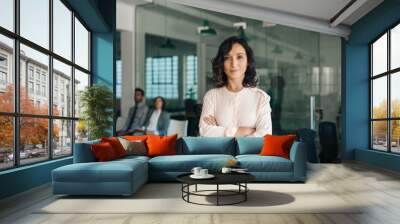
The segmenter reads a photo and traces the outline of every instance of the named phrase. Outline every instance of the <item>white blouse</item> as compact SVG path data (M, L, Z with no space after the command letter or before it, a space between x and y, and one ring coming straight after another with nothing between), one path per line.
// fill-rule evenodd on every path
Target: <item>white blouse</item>
M263 90L256 88L244 88L238 92L231 92L225 87L210 89L205 95L203 99L203 105L202 112L199 123L200 136L217 137L228 136L233 137L239 127L248 127L256 129L254 133L249 136L260 137L268 134L272 134L271 109L269 103L271 98ZM208 125L203 119L210 115L214 116L217 122L217 126L213 125Z
M157 135L159 134L157 130L158 119L159 119L161 112L161 110L154 110L150 118L149 123L147 127L147 130L150 131L154 131Z

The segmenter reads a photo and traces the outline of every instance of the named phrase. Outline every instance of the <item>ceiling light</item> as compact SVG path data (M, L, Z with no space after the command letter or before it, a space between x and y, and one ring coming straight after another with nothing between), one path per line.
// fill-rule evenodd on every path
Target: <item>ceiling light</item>
M203 36L213 36L217 35L216 30L209 26L209 24L208 20L203 20L203 26L201 26L197 28L198 32L198 34L202 35Z
M170 50L176 49L176 46L173 44L171 39L170 38L166 38L164 43L160 46L160 48L165 49L172 49Z
M283 52L281 48L280 49L279 45L275 45L274 49L272 51L273 53L278 54L282 54Z

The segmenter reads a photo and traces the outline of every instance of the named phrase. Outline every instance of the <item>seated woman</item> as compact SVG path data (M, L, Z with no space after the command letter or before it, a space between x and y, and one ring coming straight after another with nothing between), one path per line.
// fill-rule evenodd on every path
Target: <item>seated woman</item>
M135 131L135 135L143 134L150 135L159 135L163 136L168 134L167 133L170 121L170 114L164 110L165 106L165 101L163 97L159 96L157 96L153 101L153 106L149 111L147 114L143 128L143 129Z
M269 104L270 98L264 91L256 87L257 83L254 55L252 50L244 40L236 36L226 39L219 47L218 53L212 62L214 77L217 87L208 91L203 98L203 105L202 112L199 123L199 131L201 136L217 137L226 136L250 136L259 137L268 134L272 134L271 109Z

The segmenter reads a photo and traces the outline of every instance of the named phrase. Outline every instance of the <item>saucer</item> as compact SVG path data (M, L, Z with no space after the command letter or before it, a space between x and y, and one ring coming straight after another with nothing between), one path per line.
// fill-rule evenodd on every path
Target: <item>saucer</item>
M191 176L190 174L190 178L197 179L210 179L215 177L215 176L211 174L203 175L196 175L192 174Z

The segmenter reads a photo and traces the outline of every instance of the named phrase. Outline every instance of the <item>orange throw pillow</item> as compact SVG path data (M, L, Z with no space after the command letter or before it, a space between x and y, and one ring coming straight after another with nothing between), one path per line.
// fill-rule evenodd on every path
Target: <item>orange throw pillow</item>
M129 135L127 136L123 136L124 139L131 141L136 141L140 140L141 141L146 142L146 141L148 137L147 135L137 136L133 135Z
M91 149L97 161L103 162L104 161L109 161L117 158L117 157L113 148L111 144L107 142L102 142L104 143L94 144L91 145Z
M281 136L268 135L264 136L264 142L263 147L260 153L260 155L265 156L279 156L288 159L290 158L290 150L292 145L296 138L296 135L287 135Z
M152 157L164 155L175 155L176 153L176 145L177 135L172 135L174 136L149 136L147 137L148 155Z
M101 140L101 142L107 142L111 145L114 150L117 157L118 158L125 157L126 155L126 150L125 150L120 142L117 137L103 137Z

